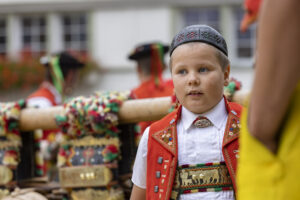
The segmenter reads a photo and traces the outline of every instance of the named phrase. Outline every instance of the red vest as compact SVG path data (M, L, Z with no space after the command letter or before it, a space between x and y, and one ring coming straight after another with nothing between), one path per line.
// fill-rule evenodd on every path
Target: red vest
M166 116L162 119L151 125L149 134L147 160L147 180L146 199L149 200L159 200L157 199L169 200L170 198L178 161L177 131L176 127L177 121L180 119L181 107ZM227 111L228 111L228 118L225 130L222 148L222 152L234 186L234 190L236 190L236 182L235 182L237 162L239 145L238 141L239 129L239 119L242 108L239 104L233 103L227 103L226 99L225 99ZM158 171L160 176L156 176ZM166 137L169 133L170 137Z
M43 97L49 100L52 104L54 106L58 105L59 102L56 101L56 97L53 91L51 91L50 86L51 88L50 83L46 82L43 82L37 91L36 91L29 96L28 99L36 97Z

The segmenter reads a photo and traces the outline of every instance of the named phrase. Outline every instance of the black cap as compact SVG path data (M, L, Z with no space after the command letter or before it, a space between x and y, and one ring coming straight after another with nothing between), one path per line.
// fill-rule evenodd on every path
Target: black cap
M226 41L220 33L211 27L206 25L192 25L184 28L178 33L176 35L173 39L171 46L170 55L171 56L175 48L185 43L194 42L201 42L206 43L215 47L221 51L228 57L228 53Z
M59 54L58 53L59 60L59 64L61 68L74 68L72 69L80 68L84 67L84 64L74 57L69 54L70 53L63 52Z
M133 60L137 60L143 57L147 56L151 56L151 51L156 48L162 48L163 54L167 53L169 49L169 46L161 44L162 43L148 43L146 44L138 45L128 57L128 59Z

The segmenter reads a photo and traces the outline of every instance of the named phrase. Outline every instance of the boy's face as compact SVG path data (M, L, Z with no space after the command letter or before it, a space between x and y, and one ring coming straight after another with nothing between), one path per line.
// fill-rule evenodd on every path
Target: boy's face
M221 99L223 96L223 87L227 84L230 70L230 66L226 67L223 72L216 54L216 49L208 44L196 42L194 43L188 43L181 45L174 50L171 59L171 72L174 85L175 93L180 103L191 112L198 114L206 112L213 108Z

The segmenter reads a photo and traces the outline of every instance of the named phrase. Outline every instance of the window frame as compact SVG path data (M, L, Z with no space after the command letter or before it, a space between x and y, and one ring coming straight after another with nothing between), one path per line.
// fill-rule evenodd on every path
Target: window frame
M21 36L21 50L23 51L27 51L29 50L32 54L36 55L40 55L46 52L47 51L48 35L47 27L48 25L47 19L47 15L39 14L34 14L32 15L24 15L20 16ZM29 24L27 28L24 21L27 20L31 20L30 25ZM26 37L31 41L27 42L25 40Z
M89 22L88 18L88 14L84 12L78 12L74 13L67 13L61 14L62 33L63 49L68 50L84 53L88 52L89 37L88 30ZM68 25L65 24L65 18L68 17L70 21ZM81 19L79 18L84 17L84 23L83 25ZM69 41L66 41L66 36L67 38L69 34ZM75 21L77 23L71 23ZM84 39L81 38L84 37Z

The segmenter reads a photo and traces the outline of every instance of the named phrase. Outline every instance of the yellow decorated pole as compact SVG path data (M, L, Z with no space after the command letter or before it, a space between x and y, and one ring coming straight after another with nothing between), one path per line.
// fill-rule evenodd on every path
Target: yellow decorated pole
M143 99L135 100L128 100L124 102L120 108L119 115L119 119L120 123L133 123L141 121L149 121L158 120L167 114L171 106L171 97L162 97L160 98ZM57 106L55 107L39 109L35 108L28 108L21 111L20 122L20 129L23 131L28 131L38 129L42 129L47 130L56 129L57 127L55 120L55 116L63 114L63 106ZM243 104L249 93L244 91L237 91L232 100L238 103Z

